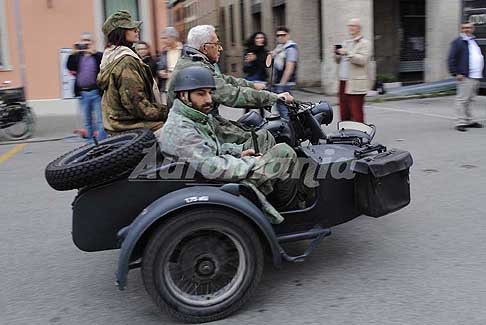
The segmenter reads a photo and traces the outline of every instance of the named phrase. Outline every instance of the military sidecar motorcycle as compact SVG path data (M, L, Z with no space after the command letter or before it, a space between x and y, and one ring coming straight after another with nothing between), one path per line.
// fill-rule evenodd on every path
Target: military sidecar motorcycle
M332 109L326 102L316 103L299 103L289 106L290 120L283 120L276 116L262 117L254 112L247 113L238 122L244 127L254 131L265 129L271 132L278 142L286 142L294 148L305 166L300 177L306 177L311 190L306 200L298 205L279 210L285 220L280 224L271 224L251 190L238 183L206 179L186 163L165 158L157 150L153 133L147 130L136 130L110 137L96 144L80 147L55 160L46 167L46 180L56 190L80 189L73 203L73 241L80 250L91 252L114 249L120 249L116 283L121 290L127 285L127 275L130 269L141 267L144 285L156 304L173 317L185 322L207 322L223 318L238 310L253 293L262 275L265 257L269 257L277 268L284 262L299 262L304 260L330 232L331 227L344 223L362 215L380 217L405 207L410 201L409 169L413 163L409 152L383 146L372 142L376 130L375 126L352 122L339 122L337 133L327 136L320 126L332 122ZM285 242L309 241L309 247L299 256L292 256L285 249Z

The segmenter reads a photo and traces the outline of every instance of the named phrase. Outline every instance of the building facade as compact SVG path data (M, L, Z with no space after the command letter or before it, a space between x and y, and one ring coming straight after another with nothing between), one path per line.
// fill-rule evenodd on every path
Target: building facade
M167 11L166 0L64 0L60 1L52 0L0 0L0 82L11 81L13 86L25 86L28 99L58 99L64 97L63 86L67 79L63 74L62 59L79 39L81 33L90 31L94 36L97 49L103 51L105 44L105 38L101 30L102 25L107 16L119 9L129 10L135 18L144 21L141 30L141 39L151 43L155 49L158 47L160 30L167 25Z
M448 78L446 60L450 42L458 35L462 6L462 0L286 0L220 0L218 1L199 1L218 8L218 19L212 19L214 25L218 27L220 37L224 44L224 61L221 65L224 71L238 76L242 76L243 53L245 40L255 31L263 31L269 38L269 51L275 46L274 31L277 26L286 25L291 31L291 38L298 44L300 56L298 76L300 86L321 86L328 93L334 93L336 89L337 69L333 55L334 47L348 38L346 24L350 18L360 18L363 25L363 35L373 43L372 77L394 79L405 82L435 81ZM194 16L195 11L189 10L190 15L185 22L193 26L197 20ZM186 4L197 2L185 0Z

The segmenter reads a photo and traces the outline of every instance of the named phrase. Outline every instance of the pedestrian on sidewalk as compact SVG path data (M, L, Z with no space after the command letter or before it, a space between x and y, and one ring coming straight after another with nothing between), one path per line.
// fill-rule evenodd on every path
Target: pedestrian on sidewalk
M80 98L80 104L83 117L83 123L86 130L88 142L93 142L94 131L97 130L97 140L102 140L107 136L103 126L101 107L101 100L100 91L96 83L96 79L100 69L100 65L102 58L102 53L97 51L94 46L92 34L88 33L83 33L79 42L75 43L72 54L68 57L67 64L67 68L71 74L75 76L74 92L76 96Z
M371 82L369 76L369 63L371 55L371 47L370 42L363 37L360 19L354 18L349 21L347 27L351 38L347 40L341 45L336 45L334 51L336 63L339 63L339 101L341 121L348 121L364 122L364 113L363 108L365 96L367 94Z
M297 69L299 56L297 44L294 41L290 40L290 30L286 27L283 26L276 29L276 36L277 44L276 48L271 52L274 59L274 72L273 81L274 85L276 94L285 93L290 93L292 89L296 84L297 78ZM289 115L287 106L277 102L277 108L280 114L283 119L289 119Z
M467 131L467 128L481 128L484 126L474 119L471 112L471 104L473 100L477 95L481 79L483 78L484 60L481 50L473 34L475 29L474 24L468 22L461 24L461 34L451 44L448 60L449 72L456 78L457 84L457 90L456 103L457 117L455 129L461 132Z
M266 35L262 32L256 32L248 39L246 43L246 47L244 51L244 60L243 71L245 75L245 79L249 81L263 83L267 83L268 76L266 64L266 56L268 55L268 51L266 47L267 40L266 39ZM260 108L260 113L263 117L265 113L265 108ZM250 109L246 109L246 113L250 111Z

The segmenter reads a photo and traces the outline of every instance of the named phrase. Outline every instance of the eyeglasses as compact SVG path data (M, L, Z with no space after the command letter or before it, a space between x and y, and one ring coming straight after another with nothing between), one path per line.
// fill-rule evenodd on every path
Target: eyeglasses
M289 34L284 33L286 34L276 34L276 37L284 37L288 35Z
M205 45L207 44L214 45L219 48L223 48L222 43L218 41L219 42L209 42L203 44Z

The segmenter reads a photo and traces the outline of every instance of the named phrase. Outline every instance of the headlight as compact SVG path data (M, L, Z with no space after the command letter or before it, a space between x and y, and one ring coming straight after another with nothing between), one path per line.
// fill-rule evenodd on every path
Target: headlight
M329 125L333 120L333 110L331 106L328 102L324 101L321 101L315 105L311 110L312 114L317 121L322 125L322 124Z

